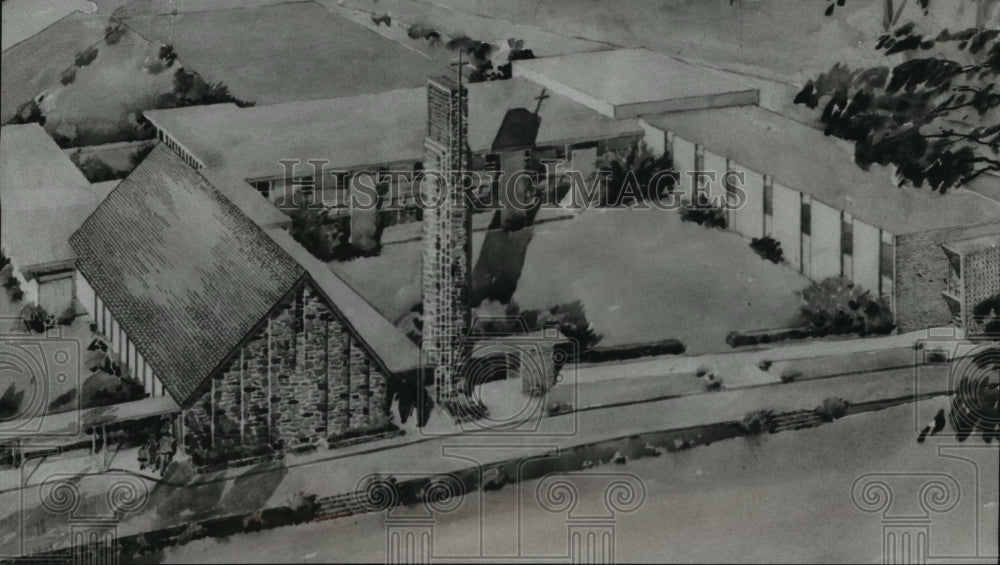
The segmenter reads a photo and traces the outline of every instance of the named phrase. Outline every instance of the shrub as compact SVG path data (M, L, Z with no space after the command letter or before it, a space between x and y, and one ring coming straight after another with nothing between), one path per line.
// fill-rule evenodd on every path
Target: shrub
M889 334L894 328L893 317L887 302L883 299L873 299L869 292L842 276L835 276L813 284L800 294L804 303L801 311L807 322L808 328L817 335L856 333L861 335L876 334Z
M325 222L328 212L324 209L309 208L304 201L298 208L291 213L291 224L289 230L290 235L315 257L322 261L329 261L332 257L332 244L325 229Z
M375 428L365 429L352 429L340 434L335 434L328 437L328 443L332 446L337 443L368 436L399 431L401 429L391 421L381 426Z
M682 221L696 223L705 227L723 229L727 228L727 213L723 208L716 206L693 206L688 202L684 202L679 209Z
M113 26L108 25L105 29L105 42L109 45L114 45L118 43L125 34L127 29L123 23L118 23Z
M90 183L98 183L123 178L124 175L114 170L102 160L93 156L88 156L82 163L78 164L78 167Z
M4 289L7 293L10 300L15 303L20 301L23 297L23 290L21 289L19 280L15 277L9 274L3 284Z
M749 246L762 258L777 264L782 263L784 259L780 242L769 236L759 238L753 238Z
M746 433L752 435L758 435L770 430L772 426L774 417L773 410L754 410L745 415L741 422L741 426Z
M21 319L26 329L38 333L44 333L48 328L53 326L55 321L48 313L45 309L37 305L32 305L25 307L21 314Z
M46 118L37 100L33 99L20 106L15 114L8 122L10 124L20 124L37 123L45 126Z
M600 205L605 206L616 207L645 201L673 190L677 180L677 173L674 168L672 157L668 152L656 157L644 142L636 142L630 146L623 159L616 151L607 151L598 161L598 174L608 181L604 185L605 192L601 196Z
M795 381L802 377L802 373L803 372L791 369L787 369L781 372L780 379L782 383L790 383Z
M71 84L75 81L76 76L78 67L72 66L63 71L60 76L60 83L65 86Z
M170 67L174 63L177 58L177 54L176 54L172 45L168 44L160 47L158 54L158 58L163 62L166 67Z
M78 53L77 54L74 63L76 67L83 67L92 63L98 57L98 50L96 46L92 46Z
M628 344L616 346L594 348L583 351L580 357L580 362L593 363L599 363L632 359L649 356L670 355L678 355L684 353L686 347L680 340L669 338L660 341L638 344Z
M232 95L227 86L220 82L210 83L204 80L199 73L180 68L174 73L172 100L163 99L163 103L173 107L181 107L222 103L233 103L240 107L254 106L254 102L239 99Z
M202 467L207 466L212 467L226 464L246 458L276 455L277 451L271 446L266 444L250 445L239 444L211 447L194 444L189 449L192 460L196 466Z
M826 421L832 421L840 418L846 415L849 405L847 401L841 398L835 397L826 398L814 411Z
M409 27L406 34L412 39L418 40L422 39L432 41L440 40L441 36L437 31L427 26L417 24Z
M714 373L709 373L705 378L705 387L706 391L717 391L722 389L723 385L724 379L713 374Z
M572 302L556 306L538 316L536 322L537 328L553 325L557 325L562 334L576 343L578 350L582 352L591 348L599 342L602 337L594 331L587 317L582 301L577 300Z

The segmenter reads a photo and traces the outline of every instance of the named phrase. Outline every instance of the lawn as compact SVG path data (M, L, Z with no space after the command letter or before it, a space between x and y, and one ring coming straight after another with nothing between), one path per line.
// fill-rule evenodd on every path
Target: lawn
M595 330L602 335L601 346L677 338L684 342L691 354L730 350L724 339L728 331L783 327L793 322L800 303L796 292L808 286L809 280L790 269L764 261L751 251L747 241L734 234L681 222L676 212L637 210L589 210L573 219L547 222L522 233L476 232L473 238L473 258L481 272L486 264L497 278L493 288L517 285L512 297L522 310L546 308L580 299ZM330 265L389 319L397 320L420 301L421 242L385 245L381 256ZM510 277L511 265L504 265L504 258L517 257L527 245L521 277ZM480 259L485 240L489 238L487 257Z
M6 50L12 46L31 37L75 11L86 13L92 13L98 8L94 3L88 0L48 0L41 2L34 0L4 0L2 7L2 50Z
M108 17L74 13L3 52L0 73L2 80L2 95L0 99L0 120L5 123L16 113L18 107L47 90L59 86L60 74L74 63L75 54L102 40Z
M67 140L71 146L91 145L128 140L130 131L135 129L129 120L142 111L155 107L157 96L173 90L173 73L182 65L181 60L175 61L172 67L156 73L148 72L142 67L147 58L155 59L160 46L126 28L119 39L109 44L105 39L105 30L109 22L107 16L72 14L46 30L3 53L3 121L10 119L21 105L33 99L41 99L40 106L46 118L45 128L51 134ZM96 49L96 57L84 66L75 65L77 54L91 48Z
M208 80L225 82L236 96L260 104L328 98L370 93L424 85L429 76L446 72L446 67L435 63L426 57L393 42L312 2L296 2L276 5L172 14L125 15L127 23L146 38L172 44L180 56Z

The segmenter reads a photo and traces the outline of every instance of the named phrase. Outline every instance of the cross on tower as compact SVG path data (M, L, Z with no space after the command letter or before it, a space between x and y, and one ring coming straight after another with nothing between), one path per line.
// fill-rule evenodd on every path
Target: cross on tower
M544 87L541 92L535 99L538 101L535 109L534 114L537 116L539 112L542 102L546 99L550 98L551 96L547 94L547 91Z

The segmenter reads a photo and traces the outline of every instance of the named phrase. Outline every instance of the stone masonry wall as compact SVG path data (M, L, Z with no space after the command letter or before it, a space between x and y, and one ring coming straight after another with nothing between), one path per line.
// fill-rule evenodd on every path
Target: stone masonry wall
M351 432L363 432L383 425L389 420L385 409L386 377L361 343L353 339L345 323L336 317L321 295L305 283L278 307L228 366L213 377L212 382L188 410L188 430L202 436L192 441L213 440L217 446L238 444L255 445L271 444L287 448L314 446L329 437Z
M921 330L930 325L944 325L952 322L952 314L942 294L945 289L949 270L948 259L941 245L948 242L974 238L1000 233L1000 223L898 236L896 240L896 263L895 276L896 296L895 305L897 326L901 332Z

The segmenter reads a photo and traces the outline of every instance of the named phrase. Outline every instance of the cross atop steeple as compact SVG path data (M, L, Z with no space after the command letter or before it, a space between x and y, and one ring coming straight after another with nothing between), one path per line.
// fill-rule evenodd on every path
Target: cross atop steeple
M538 101L534 112L535 115L538 115L542 102L546 99L550 98L551 96L547 94L547 91L544 87L541 92L535 99Z

